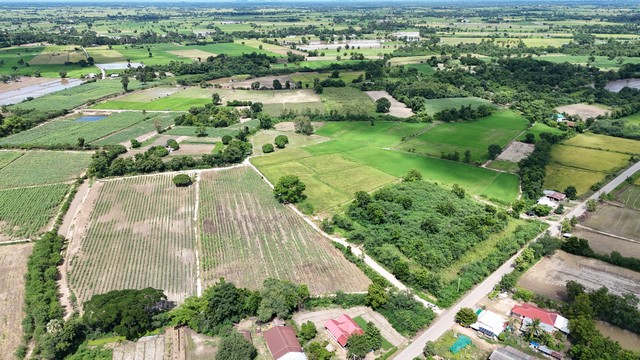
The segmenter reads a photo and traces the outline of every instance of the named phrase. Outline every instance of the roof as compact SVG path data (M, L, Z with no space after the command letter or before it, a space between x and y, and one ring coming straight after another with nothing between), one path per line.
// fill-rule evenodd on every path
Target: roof
M534 319L540 319L541 323L557 328L566 333L569 333L568 324L568 320L562 316L554 312L549 311L542 309L530 304L526 303L522 305L517 305L513 307L512 312L513 314L527 318Z
M478 319L475 323L471 325L472 328L478 330L482 328L491 332L496 336L500 335L505 327L506 319L495 313L487 310L482 310L478 315Z
M277 360L282 358L289 353L303 353L302 348L299 343L295 333L294 329L289 326L276 326L264 332L264 338L273 357L273 358ZM294 358L288 357L285 359L292 359Z
M344 314L336 319L331 319L327 321L324 325L334 339L342 346L346 346L348 339L351 335L357 334L361 335L365 333L349 315Z
M493 351L488 360L533 360L534 357L520 351L509 346L502 348L498 348Z
M556 351L545 346L539 346L538 349L540 351L543 353L548 355L557 359L563 359L563 355L560 353Z
M566 197L566 195L562 193L550 190L544 190L543 193L548 197L560 201L565 199Z

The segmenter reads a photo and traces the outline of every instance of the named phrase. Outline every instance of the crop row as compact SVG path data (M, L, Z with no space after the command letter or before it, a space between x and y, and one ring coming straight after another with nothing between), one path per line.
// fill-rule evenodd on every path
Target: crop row
M0 169L0 189L60 183L72 180L79 175L86 169L90 161L91 153L69 152L37 151L29 151L6 166Z
M181 301L186 297L195 294L196 273L194 225L194 187L177 188L172 184L170 175L129 178L105 182L101 189L79 252L72 260L69 280L79 300L84 301L96 294L118 289L152 287L164 290L170 300Z

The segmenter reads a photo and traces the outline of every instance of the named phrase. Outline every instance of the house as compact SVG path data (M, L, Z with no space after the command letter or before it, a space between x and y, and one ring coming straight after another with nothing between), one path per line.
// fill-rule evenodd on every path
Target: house
M546 197L552 200L560 202L560 201L564 201L566 199L566 195L562 193L550 190L544 190L543 192Z
M308 360L302 349L297 338L295 331L291 326L275 326L264 332L263 336L272 355L275 360Z
M343 314L343 315L336 319L331 319L327 321L324 325L327 330L332 338L336 341L343 347L347 345L349 337L355 334L361 335L365 333L356 322L347 314Z
M503 318L499 315L493 312L486 310L479 309L476 311L478 319L475 323L470 326L471 328L489 336L494 337L498 337L506 327L507 320Z
M419 41L420 39L420 33L418 32L396 32L391 35L399 39L402 39L409 42Z
M557 115L556 113L556 120L557 122L561 122L565 121L565 116L562 114L558 113Z
M512 347L508 346L503 348L498 348L493 351L488 360L534 360L534 357L516 349Z
M567 334L569 333L568 324L568 319L556 313L542 309L530 304L526 304L521 305L517 305L512 308L511 313L514 316L522 319L523 327L527 327L534 320L539 318L540 322L541 328L548 333L552 333L557 330Z

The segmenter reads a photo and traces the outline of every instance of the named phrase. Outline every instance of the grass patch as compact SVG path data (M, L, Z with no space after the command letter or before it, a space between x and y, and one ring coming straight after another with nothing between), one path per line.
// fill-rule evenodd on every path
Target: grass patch
M481 105L494 106L490 101L481 98L473 97L464 97L462 98L451 98L431 99L425 100L425 104L424 111L431 115L443 110L448 109L454 108L458 109L462 106L470 106L475 109Z
M518 163L513 162L509 161L499 160L492 160L487 166L488 168L498 170L505 171L513 173L517 173L518 169L519 171Z
M560 135L564 133L563 131L557 128L551 127L545 124L536 122L524 133L517 139L521 141L525 140L526 134L530 133L534 134L536 140L540 139L540 134L545 132L550 133L556 135Z
M592 185L601 181L606 177L605 173L564 166L559 164L550 164L545 168L546 174L544 187L548 189L552 189L560 191L564 191L567 186L571 185L575 186L579 195L586 193Z
M584 134L579 134L563 142L563 144L578 147L601 150L612 152L622 153L632 155L636 155L640 154L640 141L604 135L586 133Z
M326 112L330 112L332 110L336 110L342 114L360 114L375 115L375 106L373 100L365 93L357 89L349 87L337 88L329 87L331 88L325 88L321 96Z
M126 340L126 338L122 336L115 336L113 337L109 337L92 340L89 340L88 343L89 346L99 346L108 344L112 343L121 342Z

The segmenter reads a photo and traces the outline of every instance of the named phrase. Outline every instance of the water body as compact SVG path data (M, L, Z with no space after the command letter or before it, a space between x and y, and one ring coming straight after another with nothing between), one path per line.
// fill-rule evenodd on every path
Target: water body
M92 122L101 120L107 117L108 116L84 116L77 119L76 122Z
M622 348L634 351L640 351L640 335L634 333L614 326L605 322L600 321L596 321L596 328L600 331L603 336L608 337L615 341L619 342Z
M0 105L6 105L19 103L30 97L36 98L44 95L62 90L80 85L82 81L78 79L54 79L43 83L25 86L19 89L0 93Z
M606 89L613 92L619 92L625 87L640 89L640 78L634 78L630 79L625 79L608 82L604 89Z

